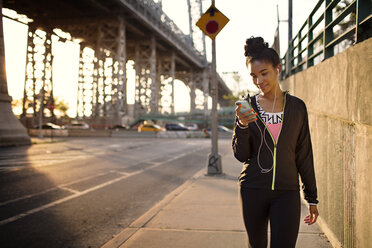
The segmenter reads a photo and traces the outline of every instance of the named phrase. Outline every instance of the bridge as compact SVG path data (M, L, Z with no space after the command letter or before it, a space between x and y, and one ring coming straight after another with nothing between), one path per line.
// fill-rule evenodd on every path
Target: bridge
M123 117L137 118L143 114L174 113L174 79L182 80L189 89L190 95L190 112L201 108L207 116L208 98L210 91L210 65L202 52L196 49L189 35L185 35L163 11L161 5L150 0L87 0L71 1L67 0L55 1L39 0L30 2L26 0L2 0L2 7L16 11L19 17L6 16L20 22L19 15L26 16L28 28L26 75L21 121L27 126L34 126L40 118L55 118L53 106L54 106L52 69L53 60L52 49L52 35L57 36L60 41L69 41L79 42L80 50L77 117L93 123L106 124L120 124ZM126 87L127 83L126 66L129 60L133 61L136 73L135 106L128 106ZM232 92L218 75L218 101L221 106L228 105L223 96ZM3 77L1 81L2 87L3 103L9 100L6 88L6 79L2 71ZM14 131L19 136L22 128L10 132L9 127L4 127L4 135L9 136ZM197 89L203 92L202 97L196 94Z

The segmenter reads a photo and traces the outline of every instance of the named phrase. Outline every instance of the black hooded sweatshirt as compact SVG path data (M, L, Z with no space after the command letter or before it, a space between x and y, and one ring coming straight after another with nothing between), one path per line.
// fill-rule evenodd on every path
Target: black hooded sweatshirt
M259 115L257 121L250 123L246 129L242 129L237 125L235 125L232 144L234 155L239 161L244 163L239 179L239 183L241 187L277 190L299 190L299 174L301 177L305 198L310 203L318 203L317 198L317 192L313 161L312 147L308 122L308 116L306 106L304 102L298 98L291 95L287 92L284 92L284 100L282 126L277 138L276 143ZM255 112L258 113L258 110L255 96L245 99L249 100ZM265 132L265 140L270 149L263 142L260 152L259 157L258 152L261 142L262 132ZM273 169L267 173L262 173L258 163L258 157L261 167L265 169Z

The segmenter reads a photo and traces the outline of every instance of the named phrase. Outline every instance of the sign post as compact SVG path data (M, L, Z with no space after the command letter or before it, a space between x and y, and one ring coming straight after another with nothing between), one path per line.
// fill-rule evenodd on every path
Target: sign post
M215 0L212 0L212 4L209 8L201 17L196 24L204 33L212 39L212 57L211 80L212 108L211 118L212 130L212 135L211 139L212 145L211 153L208 155L207 170L207 175L211 175L222 174L222 168L221 157L218 153L218 123L217 104L218 90L216 76L216 44L215 37L230 20L220 12L214 5Z
M48 104L48 108L52 114L53 116L53 113L55 106L53 102L51 102ZM51 129L51 141L53 141L53 129Z

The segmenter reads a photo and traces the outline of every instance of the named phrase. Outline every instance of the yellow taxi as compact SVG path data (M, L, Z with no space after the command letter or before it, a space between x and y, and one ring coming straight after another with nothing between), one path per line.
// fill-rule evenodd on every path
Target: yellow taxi
M163 128L158 125L152 123L146 122L145 122L138 127L138 132L149 131L156 132L165 130Z

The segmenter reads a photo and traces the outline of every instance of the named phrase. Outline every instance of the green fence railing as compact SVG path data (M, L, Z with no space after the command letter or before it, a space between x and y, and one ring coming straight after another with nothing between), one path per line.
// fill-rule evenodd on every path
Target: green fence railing
M352 45L372 37L372 0L320 0L316 5L299 31L290 43L287 51L282 60L282 79L286 78L298 72L306 69L330 57Z

